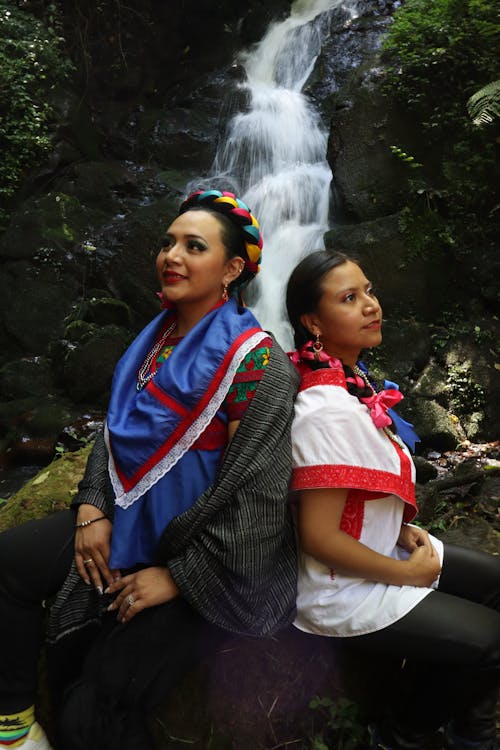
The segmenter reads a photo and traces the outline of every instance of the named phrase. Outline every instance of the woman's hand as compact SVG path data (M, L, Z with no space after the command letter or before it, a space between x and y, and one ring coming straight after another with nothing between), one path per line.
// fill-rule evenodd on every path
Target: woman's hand
M404 524L401 528L400 534L397 543L402 548L411 553L418 547L424 546L428 548L431 553L437 554L434 549L427 531L417 526Z
M427 531L416 526L410 525L402 525L397 544L412 554L405 563L408 569L409 577L408 584L420 587L424 587L431 586L439 575L441 570L441 566L438 553L433 546Z
M123 623L127 622L139 612L146 608L165 603L179 595L179 590L167 568L158 566L146 568L115 581L106 589L106 594L118 593L115 599L108 608L109 611L117 611L117 619Z
M430 587L439 575L441 571L441 565L439 557L433 547L431 552L427 546L420 546L415 548L408 559L403 564L407 566L408 577L407 584L419 587Z
M113 571L109 570L110 543L112 528L111 522L95 507L89 504L81 504L78 509L77 524L87 520L98 518L103 519L75 530L75 561L78 572L86 584L92 584L101 595L105 586L111 584L119 574L119 571Z

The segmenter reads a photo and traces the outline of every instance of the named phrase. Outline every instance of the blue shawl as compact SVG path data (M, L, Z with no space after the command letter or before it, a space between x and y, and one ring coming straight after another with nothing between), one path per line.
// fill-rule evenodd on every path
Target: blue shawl
M267 335L249 310L241 308L232 300L209 311L175 347L172 353L143 390L137 391L137 373L152 346L171 319L172 311L163 311L139 334L116 366L106 424L106 439L110 456L109 471L115 495L115 511L110 563L110 568L129 568L138 563L149 564L153 560L158 540L172 518L186 511L215 479L221 453L226 445L225 417L220 409L242 359Z

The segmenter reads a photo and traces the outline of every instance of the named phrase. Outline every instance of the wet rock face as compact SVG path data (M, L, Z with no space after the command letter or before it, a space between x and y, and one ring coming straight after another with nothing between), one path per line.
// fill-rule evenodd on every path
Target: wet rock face
M221 130L221 113L224 96L236 88L242 74L234 59L238 50L259 40L271 20L289 12L290 0L255 0L242 7L230 2L137 0L120 6L120 20L116 16L116 6L86 2L64 4L65 32L77 69L75 91L58 92L59 127L54 134L54 149L45 163L35 169L24 184L9 227L0 238L0 367L8 366L1 376L6 388L0 393L0 405L8 405L2 451L11 444L26 445L31 438L32 419L16 419L14 404L18 402L21 413L36 415L41 407L33 396L44 386L46 397L61 403L61 414L68 398L76 404L105 405L114 366L131 336L159 311L154 263L161 234L175 215L187 184L210 167ZM37 355L44 364L35 369L23 364L21 378L15 383L16 362ZM61 423L50 433L49 444L53 446Z
M233 108L246 108L237 51L260 40L270 22L289 13L290 0L253 0L241 8L230 2L138 0L120 6L122 14L118 25L114 6L98 11L92 1L64 4L66 31L79 72L80 91L63 91L54 150L45 164L35 169L23 187L9 228L0 238L0 367L38 355L45 364L33 374L33 393L44 382L51 397L104 405L113 367L128 339L158 312L154 263L159 237L172 218L186 189L207 174ZM375 284L383 290L382 299L386 320L383 346L367 361L379 374L395 377L408 397L400 411L417 398L413 415L426 445L449 446L462 437L485 440L496 437L500 420L494 375L485 353L491 342L491 321L479 322L479 334L466 353L455 352L472 364L465 373L444 344L434 361L434 396L417 385L435 350L435 319L442 306L444 282L447 298L454 294L447 258L408 258L399 223L406 195L406 172L389 150L401 131L412 132L404 114L382 96L383 68L380 58L380 42L391 21L392 3L366 1L355 20L342 8L332 12L324 29L325 43L305 90L329 129L328 158L334 176L335 226L325 239L326 245L358 255ZM15 390L0 393L0 401L23 399L30 370L26 367L17 387L7 369L2 376ZM85 370L95 356L99 372L86 379ZM77 14L86 19L84 36L78 38ZM92 298L114 300L118 305L91 302ZM449 414L463 421L460 433Z
M391 5L387 3L366 3L359 6L359 15L353 19L345 9L337 9L331 16L329 33L308 86L308 93L318 104L329 127L328 160L332 169L336 203L335 209L338 220L356 223L371 220L397 212L404 204L407 193L407 172L391 153L390 146L397 141L397 133L402 127L407 135L410 123L406 122L405 114L383 95L384 67L379 57L381 41L391 22Z
M254 43L261 37L271 20L288 12L292 0L252 0L242 6L228 0L171 0L167 3L162 0L133 0L119 6L119 13L116 5L100 3L98 8L92 0L64 4L65 33L78 67L80 77L92 101L114 100L124 102L143 97L154 97L161 92L176 86L180 97L190 91L201 74L226 66L228 62L241 47Z

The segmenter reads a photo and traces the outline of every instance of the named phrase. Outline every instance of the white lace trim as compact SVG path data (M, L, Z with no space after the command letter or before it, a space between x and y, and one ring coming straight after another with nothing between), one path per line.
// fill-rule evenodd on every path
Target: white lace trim
M225 398L237 370L245 356L265 338L270 335L264 331L260 331L253 335L242 344L236 352L218 388L204 410L172 448L131 490L125 492L118 476L110 448L108 428L105 424L105 439L109 455L109 461L108 468L115 496L115 504L124 509L129 507L141 497L173 467L189 449L207 427L220 407Z

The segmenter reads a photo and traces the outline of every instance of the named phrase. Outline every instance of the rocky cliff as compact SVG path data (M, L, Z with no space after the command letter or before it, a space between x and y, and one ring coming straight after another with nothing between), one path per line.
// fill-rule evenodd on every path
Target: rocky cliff
M246 104L237 85L243 75L236 53L258 41L271 21L290 12L287 0L248 2L243 10L230 2L186 1L115 4L74 0L64 6L65 32L77 70L71 88L57 92L59 120L54 131L54 148L46 162L32 171L20 189L9 226L0 238L0 393L0 454L13 456L39 447L49 459L61 434L83 414L105 410L113 367L133 335L157 310L154 260L159 233L175 211L188 183L207 176L229 112ZM449 449L464 441L494 440L497 436L500 417L499 381L490 342L498 337L498 323L472 289L463 300L465 281L440 251L431 258L410 256L402 233L402 216L408 196L407 168L390 150L402 137L418 139L406 111L383 94L384 64L379 48L392 20L392 3L364 1L354 19L341 10L332 13L322 50L306 87L312 105L317 107L330 132L327 158L332 168L331 225L325 244L357 253L381 290L386 316L384 344L370 362L377 375L391 374L413 398L405 400L403 411L413 419L422 437L422 448ZM454 323L452 311L457 304L465 305L474 323L465 328Z

